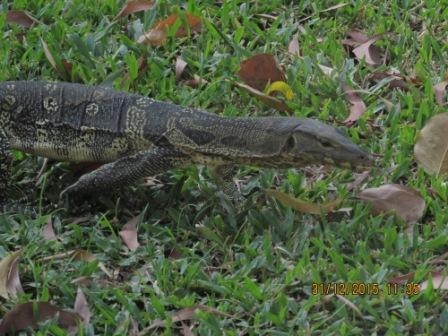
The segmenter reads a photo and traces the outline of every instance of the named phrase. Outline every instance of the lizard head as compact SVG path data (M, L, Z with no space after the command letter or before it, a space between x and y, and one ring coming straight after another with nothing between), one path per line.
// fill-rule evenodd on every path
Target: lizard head
M328 164L338 167L356 170L361 170L369 167L373 165L373 157L352 142L338 130L335 128L315 120L305 118L301 119L295 119L295 123L290 122L284 135L288 134L285 138L280 155L284 161L289 161L290 163L303 161L307 164ZM292 123L295 127L290 127Z

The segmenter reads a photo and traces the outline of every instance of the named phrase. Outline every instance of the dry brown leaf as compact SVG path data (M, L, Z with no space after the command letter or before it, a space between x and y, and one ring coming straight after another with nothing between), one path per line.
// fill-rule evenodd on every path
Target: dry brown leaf
M419 86L421 85L421 81L417 78L414 77L404 76L397 74L385 72L376 72L371 74L371 78L372 78L377 81L379 81L385 79L389 79L388 87L392 89L397 88L405 91L409 89L411 85Z
M55 260L59 260L68 258L72 258L75 260L79 260L89 262L95 261L96 259L95 255L90 252L91 251L77 249L79 250L72 250L65 252L64 252L50 256L44 257L39 259L39 261L43 263ZM112 275L102 262L98 262L98 267L110 278L112 278Z
M138 241L137 225L140 219L140 215L133 218L125 224L119 234L123 241L126 245L131 251L135 251L140 245Z
M441 255L436 257L435 258L428 261L428 264L434 265L441 264L443 265L448 264L448 252L446 252Z
M344 40L343 39L343 44L349 45L353 46L361 44L369 40L369 37L362 32L358 30L350 30L352 31L347 32L348 39Z
M177 57L175 67L175 72L176 80L178 81L180 80L185 69L187 65L187 61L186 63L181 57Z
M390 279L389 279L388 283L395 284L404 284L410 282L411 278L412 280L416 272L411 272L403 275L397 276L396 276Z
M41 38L41 42L44 52L45 55L50 64L53 68L59 75L62 79L67 80L71 80L71 76L72 70L73 65L69 62L65 60L60 61L60 64L57 63L55 58L51 52L46 42Z
M62 63L63 67L70 78L71 78L71 76L73 68L73 63L66 59L62 59ZM76 78L78 82L81 82L82 80L78 75Z
M157 46L162 45L166 42L167 34L167 30L175 25L177 21L181 19L177 14L172 14L165 19L157 22L154 27L147 32L143 35L138 38L137 42ZM176 30L175 37L181 37L186 36L188 31L196 32L200 31L202 26L201 19L198 17L188 13L185 14L186 23L186 27L183 25Z
M431 275L431 279L423 281L420 285L420 290L424 290L428 288L430 284L431 281L433 289L448 290L448 276L446 273L442 272L433 272Z
M0 261L0 296L6 299L9 299L9 297L15 297L19 293L23 293L23 289L20 280L18 269L18 265L20 258L21 252L20 250L12 253L7 256Z
M445 80L433 86L436 102L441 106L443 106L446 102L445 98L446 92L446 88L448 84L448 80Z
M353 191L354 189L358 189L362 184L369 176L370 175L370 171L365 171L361 173L353 173L354 180L351 182L347 184L347 190L349 191Z
M204 85L208 84L208 81L202 77L198 76L199 75L194 74L192 79L184 81L184 84L194 88Z
M362 200L372 204L371 212L375 215L384 213L393 212L405 221L405 222L410 223L418 221L423 215L425 208L425 202L418 191L396 184L389 184L378 187L366 189L357 196Z
M448 113L442 113L437 115L436 115L429 120L417 136L417 140L414 149L414 154L419 165L429 174L435 174L437 177L448 173L448 138L446 135L448 127Z
M322 204L314 203L298 199L280 191L273 189L266 189L265 191L267 195L272 197L276 199L283 204L303 213L315 214L319 214L332 212L339 207L342 202L342 198L338 198L332 201Z
M81 288L78 287L74 307L74 312L76 312L82 319L84 327L85 325L86 327L89 323L92 315L88 307L88 304L85 296L81 289Z
M50 240L54 240L56 239L56 235L53 228L51 216L48 216L47 222L44 226L42 230L42 234L44 239L48 241Z
M360 31L356 30L352 30L347 33L348 38L342 41L342 44L346 46L355 55L357 59L362 60L364 59L368 65L376 66L382 64L384 61L384 57L380 48L377 47L373 44L385 34L380 34L369 38L365 34Z
M58 70L57 67L57 65L53 56L46 42L41 38L41 43L43 47L44 53L51 66L56 70Z
M193 332L192 331L192 325L191 327L187 326L184 322L181 322L182 329L181 329L183 336L194 336Z
M344 122L345 124L350 125L354 124L362 115L366 110L367 108L365 104L361 98L359 96L350 86L344 84L343 88L346 98L349 101L350 105L350 112L349 116Z
M11 10L7 12L6 18L6 22L10 23L14 23L26 28L28 28L35 24L39 23L40 22L28 13L29 12L18 10Z
M376 35L371 38L365 42L361 44L352 51L359 60L363 60L369 65L376 66L382 64L384 60L380 49L372 45L383 35Z
M147 59L144 57L140 56L137 61L137 66L138 64L137 71L137 77L138 77L146 71L148 67ZM125 84L128 80L129 82L130 75L129 70L128 72L127 70L122 78L121 83ZM88 164L94 165L96 163L89 163L85 162ZM78 163L75 165L80 165L83 163Z
M291 41L288 46L288 52L292 55L300 57L300 48L297 34L295 35L294 35Z
M336 74L335 68L334 70L333 68L320 64L318 64L318 66L325 75L331 78Z
M84 216L82 217L78 217L74 218L71 220L71 224L76 225L80 225L87 224L91 219L92 218L88 216Z
M165 250L165 257L169 259L179 259L183 258L183 256L181 252L175 248L173 248Z
M257 54L246 60L242 61L240 65L240 69L237 74L247 85L260 91L264 91L268 83L279 81L285 82L286 80L285 76L278 66L276 61L273 55L269 54Z
M36 329L39 323L50 319L57 318L57 322L59 326L65 329L72 329L76 328L81 319L78 314L66 311L47 302L29 302L17 305L10 311L6 314L0 324L0 335L14 334L18 331L24 330L29 328Z
M196 319L196 312L198 310L222 316L231 317L231 315L222 312L214 308L199 304L194 306L186 308L181 309L175 312L171 316L171 321L174 323L190 320ZM145 335L151 330L157 328L164 327L166 323L166 320L156 319L151 325L140 332L139 335Z
M85 250L69 250L69 251L56 254L51 256L47 256L39 259L39 261L43 263L55 260L59 260L68 258L72 258L76 260L81 260L85 261L90 262L95 260L95 256L90 252Z
M153 8L155 5L154 1L150 0L129 0L123 7L117 15L116 18L121 18L134 13L147 10Z
M284 102L274 97L268 95L248 85L241 83L236 83L238 82L234 83L241 88L245 89L247 91L252 95L256 97L264 103L269 106L279 111L281 111L291 115L293 114L293 109L292 109Z

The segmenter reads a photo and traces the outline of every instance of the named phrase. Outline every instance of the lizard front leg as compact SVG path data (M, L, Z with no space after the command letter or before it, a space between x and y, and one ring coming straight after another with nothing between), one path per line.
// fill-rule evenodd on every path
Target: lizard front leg
M176 150L162 147L155 147L129 156L123 157L114 162L108 163L89 173L82 176L78 181L61 192L60 198L67 196L101 192L120 188L134 183L142 177L155 175L190 163L188 156Z
M244 200L244 198L239 191L236 184L233 179L234 173L235 175L236 165L232 164L224 164L215 166L212 170L212 174L215 179L222 190L226 196L236 203L242 203Z

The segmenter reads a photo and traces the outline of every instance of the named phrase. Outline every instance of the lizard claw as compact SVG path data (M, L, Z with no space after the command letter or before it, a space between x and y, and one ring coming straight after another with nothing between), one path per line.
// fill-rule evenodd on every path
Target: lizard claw
M79 182L77 182L73 184L64 189L61 193L60 191L59 197L60 201L64 201L66 205L67 203L68 205L68 201L77 191L77 183Z

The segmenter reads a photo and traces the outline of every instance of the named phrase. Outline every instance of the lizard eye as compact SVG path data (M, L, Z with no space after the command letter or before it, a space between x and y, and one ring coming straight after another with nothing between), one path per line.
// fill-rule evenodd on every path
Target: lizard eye
M284 151L288 151L292 150L295 146L296 145L296 141L294 137L292 136L290 136L285 144L283 149Z

